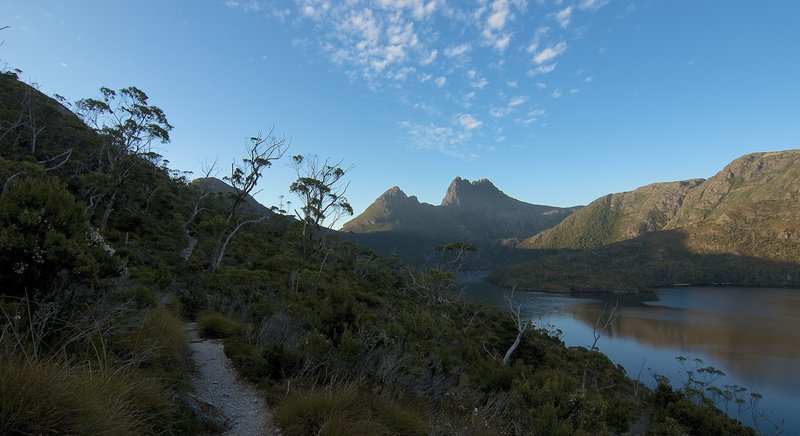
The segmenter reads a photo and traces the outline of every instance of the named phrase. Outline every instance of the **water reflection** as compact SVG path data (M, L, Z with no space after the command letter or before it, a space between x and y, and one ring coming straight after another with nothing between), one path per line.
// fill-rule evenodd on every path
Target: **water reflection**
M606 332L606 337L630 339L659 348L676 348L690 353L707 355L750 384L767 385L800 393L800 378L795 369L800 360L800 350L796 333L800 327L800 291L794 294L780 289L716 288L661 289L658 294L660 300L644 303L624 303L620 305L619 314ZM567 306L568 313L592 328L605 308L611 307L604 301L592 301L587 303Z
M682 375L674 357L681 355L699 358L728 374L723 383L741 385L764 394L762 411L772 411L774 417L786 419L785 428L786 434L800 434L800 417L794 412L800 402L800 353L800 290L711 287L683 287L657 290L654 294L619 297L618 315L598 343L599 349L625 368L630 376L653 384L648 372L656 372L677 380ZM575 295L517 292L514 296L514 305L522 305L522 313L541 327L550 324L564 332L562 338L568 346L590 346L593 341L593 330L599 315L616 303L618 297L605 295ZM493 306L508 307L505 297L510 291L477 279L462 282L470 299Z

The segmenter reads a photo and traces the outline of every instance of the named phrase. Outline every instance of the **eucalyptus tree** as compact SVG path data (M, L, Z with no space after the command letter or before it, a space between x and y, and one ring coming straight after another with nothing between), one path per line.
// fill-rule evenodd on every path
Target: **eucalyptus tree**
M240 164L232 163L230 175L223 178L233 187L224 215L224 222L219 231L209 264L209 269L213 271L220 265L229 242L241 228L245 225L262 221L268 217L267 213L255 215L242 212L242 207L255 189L265 170L271 166L273 161L280 159L289 147L284 137L277 137L272 128L265 136L261 133L250 138L246 156Z
M353 210L345 195L350 183L345 183L341 180L354 166L342 167L342 161L332 162L328 159L321 161L314 155L304 156L295 154L292 158L292 163L297 175L297 180L290 185L290 191L296 194L302 206L296 214L303 224L303 235L308 236L312 231L318 230L326 221L330 227L343 216L353 214Z
M136 165L145 161L152 151L153 142L165 144L170 141L169 133L173 127L168 121L163 111L156 106L149 104L147 94L136 87L131 86L117 91L104 87L100 88L102 99L89 98L80 100L76 103L77 112L87 124L102 135L103 141L97 156L98 169L107 175L108 181L103 193L105 207L99 226L101 230L105 228L120 192L130 178Z

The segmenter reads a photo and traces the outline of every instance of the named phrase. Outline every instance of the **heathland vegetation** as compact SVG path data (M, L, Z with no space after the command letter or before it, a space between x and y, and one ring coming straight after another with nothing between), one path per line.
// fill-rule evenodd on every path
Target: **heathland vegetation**
M454 275L476 253L474 244L446 243L433 252L425 269L413 269L359 247L320 225L326 216L351 213L342 182L348 169L340 163L295 155L298 180L286 189L299 197L298 219L277 208L265 211L249 196L270 164L288 152L286 142L270 134L252 136L243 161L226 176L227 186L207 178L193 184L154 151L152 144L169 142L170 122L145 93L134 87L117 90L102 88L100 97L73 103L45 96L7 71L0 75L0 391L0 434L139 434L162 433L184 434L215 430L198 409L187 378L192 369L183 322L196 319L204 336L224 338L225 352L242 375L256 384L273 409L276 422L285 434L747 434L753 433L715 408L711 397L673 388L663 379L654 391L633 380L594 348L567 348L555 334L516 320L513 313L476 306L464 300L454 283Z

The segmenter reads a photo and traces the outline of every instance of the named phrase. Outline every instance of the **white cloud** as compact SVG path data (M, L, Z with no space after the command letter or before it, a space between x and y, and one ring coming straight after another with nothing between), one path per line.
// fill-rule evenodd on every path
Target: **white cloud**
M528 71L528 76L533 76L550 73L556 69L557 63L553 63L553 64L539 66L533 69Z
M511 14L510 5L508 0L493 0L491 7L491 12L486 20L485 26L482 31L481 35L486 43L502 53L510 44L512 34L504 31ZM482 13L483 8L479 9Z
M506 106L502 107L495 107L491 108L489 112L492 117L498 118L502 118L508 115L517 107L522 105L528 100L528 96L517 96L510 99Z
M423 124L411 121L404 121L399 124L406 129L411 137L411 141L416 149L430 150L434 150L446 155L463 159L472 158L476 155L466 149L465 144L471 137L469 130L461 129L457 129L447 126L442 126L431 123L427 124Z
M442 87L446 84L447 78L443 76L438 76L434 81L437 87L441 88Z
M409 75L413 74L416 70L416 69L412 67L402 67L394 72L391 77L393 80L400 81L405 81Z
M541 26L536 29L533 39L527 48L527 52L532 54L537 51L542 40L549 34L550 30L547 26Z
M517 88L518 86L518 82L515 80L510 80L506 82L507 85L512 88Z
M506 116L511 112L511 108L507 107L502 107L498 108L496 107L492 107L489 112L492 117L498 118L502 118Z
M438 50L435 49L431 51L420 60L420 65L425 66L432 64L434 62L438 55Z
M467 130L472 130L478 128L482 125L482 122L476 119L473 115L469 114L461 114L457 116L456 121L458 125Z
M546 88L548 86L544 83L542 82L537 82L535 85L537 88L541 90Z
M482 89L488 85L489 83L487 79L483 77L475 81L471 82L470 81L470 86L477 89Z
M588 83L589 83L593 81L594 80L593 76L588 76L583 80Z
M447 47L444 52L444 55L449 58L462 56L468 53L471 49L471 44L467 43L464 43L459 45Z
M579 89L575 88L571 89L569 90L571 91L569 91L571 95L577 95L580 91Z
M487 20L487 28L500 31L505 27L508 16L510 12L508 0L495 0L492 4L492 13Z
M555 14L555 18L561 28L567 28L571 21L573 9L572 6L568 6Z
M567 48L567 44L563 41L556 44L557 45L550 46L536 53L533 58L534 62L538 65L551 61L565 52Z
M555 90L551 94L553 98L558 99L563 95L563 92L561 88L559 88Z
M246 1L230 0L226 0L223 4L229 8L236 9L241 7L243 11L250 12L259 12L264 10L264 5L261 1L253 0Z
M433 0L426 2L422 0L378 0L377 3L384 8L398 10L407 10L411 11L413 17L418 20L426 18L434 13L437 8L438 4L437 0Z
M609 0L582 0L578 6L579 10L590 10L594 11L608 4Z
M527 113L527 117L523 118L518 118L514 121L525 126L529 126L539 120L539 118L545 115L545 110L537 109Z

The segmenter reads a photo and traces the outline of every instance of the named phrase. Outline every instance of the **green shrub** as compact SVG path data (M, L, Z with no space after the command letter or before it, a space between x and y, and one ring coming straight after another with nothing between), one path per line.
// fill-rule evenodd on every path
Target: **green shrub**
M245 326L241 323L216 312L210 311L202 311L197 316L197 321L198 331L201 336L205 338L213 338L217 339L226 338L244 332Z
M3 284L0 294L21 297L39 298L47 292L80 284L85 286L94 284L100 277L116 274L116 260L103 250L102 244L92 239L89 224L84 215L82 206L57 178L41 174L41 170L34 166L23 166L29 175L20 176L8 182L8 189L0 198L0 280ZM8 172L7 161L0 160L0 172Z

